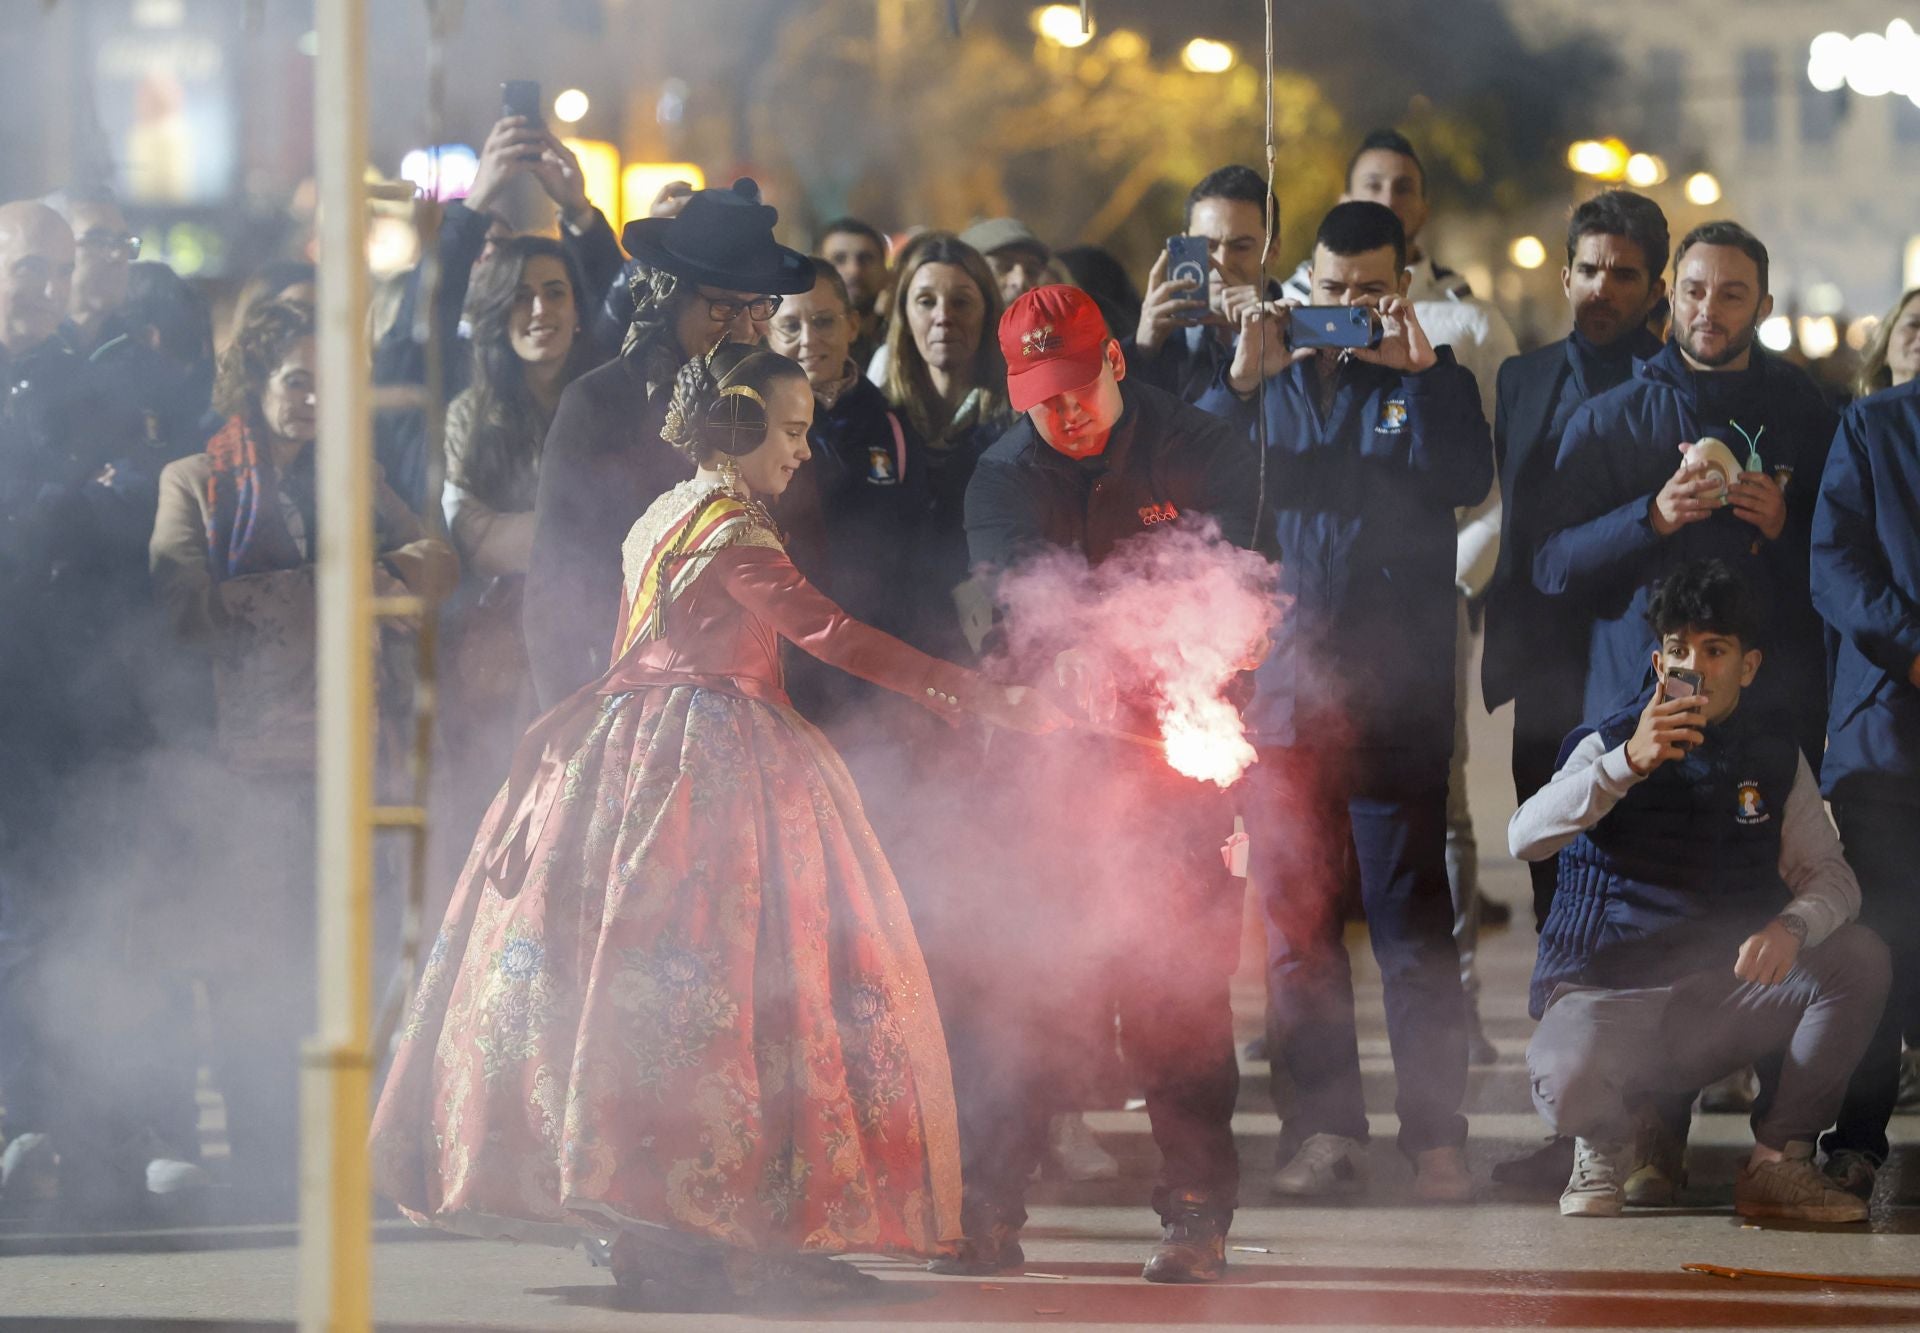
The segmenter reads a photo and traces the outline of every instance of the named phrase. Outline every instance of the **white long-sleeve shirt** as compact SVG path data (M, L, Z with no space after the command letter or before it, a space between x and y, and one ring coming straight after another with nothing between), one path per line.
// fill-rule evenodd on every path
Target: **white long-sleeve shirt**
M1794 898L1781 914L1800 918L1807 925L1806 947L1814 946L1859 913L1860 891L1804 756L1798 756L1796 775L1782 814L1779 872ZM1529 861L1546 860L1597 824L1643 779L1628 764L1624 745L1608 750L1598 732L1583 738L1551 781L1516 811L1509 822L1509 849L1516 858Z

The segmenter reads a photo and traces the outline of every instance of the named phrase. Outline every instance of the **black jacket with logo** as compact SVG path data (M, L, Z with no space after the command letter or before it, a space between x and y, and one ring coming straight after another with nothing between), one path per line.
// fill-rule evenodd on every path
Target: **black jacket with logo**
M1164 390L1129 379L1120 384L1125 408L1101 455L1085 462L1069 459L1044 442L1024 415L980 460L967 492L965 510L969 550L973 562L1004 569L1038 546L1075 548L1097 564L1121 541L1163 523L1204 515L1216 520L1226 540L1245 547L1254 541L1257 509L1257 460L1247 439L1218 418L1187 405Z

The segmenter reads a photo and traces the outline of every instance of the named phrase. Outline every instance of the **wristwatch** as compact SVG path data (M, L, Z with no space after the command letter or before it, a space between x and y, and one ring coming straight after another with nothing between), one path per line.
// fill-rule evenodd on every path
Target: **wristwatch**
M1796 914L1784 913L1779 915L1775 919L1796 941L1801 946L1805 947L1808 931L1808 926L1804 918Z

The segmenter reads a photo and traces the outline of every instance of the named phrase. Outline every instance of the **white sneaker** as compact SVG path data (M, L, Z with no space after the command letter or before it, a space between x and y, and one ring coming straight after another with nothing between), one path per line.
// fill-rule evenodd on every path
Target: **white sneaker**
M1560 1199L1560 1211L1564 1217L1615 1217L1622 1213L1625 1201L1624 1183L1628 1172L1630 1152L1627 1144L1605 1144L1576 1138L1574 1167Z
M1358 1139L1320 1132L1307 1138L1291 1160L1272 1177L1271 1187L1278 1194L1300 1197L1323 1196L1357 1189L1363 1184L1366 1173L1366 1146Z
M163 1196L210 1188L212 1183L209 1173L199 1164L176 1158L158 1157L146 1163L145 1176L147 1193Z
M58 1196L58 1156L51 1137L43 1133L23 1133L10 1140L0 1154L0 1196L12 1201L26 1200L45 1201Z
M1065 1179L1077 1182L1116 1180L1120 1174L1119 1162L1097 1142L1080 1112L1055 1115L1050 1122L1048 1134L1049 1155Z

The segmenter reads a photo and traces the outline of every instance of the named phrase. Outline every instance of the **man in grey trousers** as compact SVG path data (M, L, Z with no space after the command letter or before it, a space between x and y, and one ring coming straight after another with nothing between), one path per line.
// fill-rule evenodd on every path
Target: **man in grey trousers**
M1577 1138L1574 1169L1560 1203L1564 1216L1618 1216L1637 1113L1660 1095L1689 1092L1752 1062L1779 1062L1774 1093L1754 1118L1755 1148L1736 1181L1735 1208L1740 1215L1828 1222L1864 1221L1867 1204L1824 1177L1813 1162L1815 1140L1839 1110L1846 1083L1878 1020L1890 981L1887 948L1857 923L1859 892L1789 720L1739 706L1760 665L1761 618L1750 589L1718 559L1680 565L1654 589L1647 612L1658 642L1652 698L1575 734L1568 757L1550 782L1515 812L1508 831L1512 853L1527 861L1559 854L1559 882L1541 937L1529 1003L1540 1024L1527 1051L1535 1104L1555 1133ZM1716 494L1679 487L1655 500L1687 515L1725 503Z

